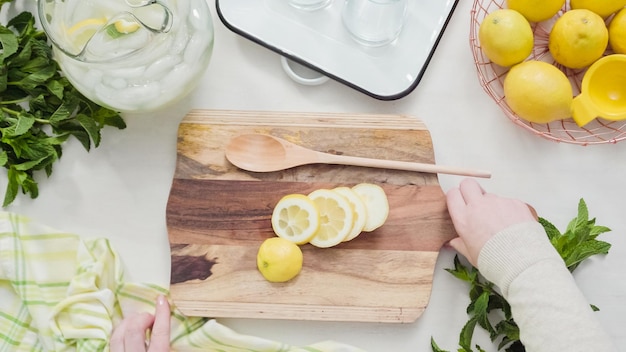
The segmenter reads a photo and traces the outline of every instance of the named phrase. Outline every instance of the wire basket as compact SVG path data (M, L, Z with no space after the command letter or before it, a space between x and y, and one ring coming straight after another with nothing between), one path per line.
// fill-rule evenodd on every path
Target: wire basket
M553 141L584 145L615 143L626 139L626 121L608 121L600 119L596 119L583 127L579 127L571 118L556 121L546 124L533 123L522 119L514 113L505 101L503 83L509 68L502 67L491 62L482 51L478 38L479 26L483 19L490 13L498 9L505 8L505 0L475 0L471 12L470 44L475 62L480 82L484 89L502 109L507 117L517 125L535 134ZM569 0L553 19L538 23L531 23L535 41L533 51L527 60L531 59L544 61L554 65L566 74L572 85L574 96L579 95L582 79L587 69L570 69L556 63L549 52L548 45L549 33L556 19L568 10ZM604 55L612 54L609 49Z

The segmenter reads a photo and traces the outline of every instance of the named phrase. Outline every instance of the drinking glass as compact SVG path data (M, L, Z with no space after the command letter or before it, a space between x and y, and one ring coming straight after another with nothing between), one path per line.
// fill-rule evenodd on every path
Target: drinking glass
M330 4L332 0L288 0L289 4L294 7L303 10L311 11L320 9L325 7Z
M342 12L342 19L345 27L355 40L360 43L367 46L382 46L393 42L399 35L404 24L408 1L406 0L346 0Z

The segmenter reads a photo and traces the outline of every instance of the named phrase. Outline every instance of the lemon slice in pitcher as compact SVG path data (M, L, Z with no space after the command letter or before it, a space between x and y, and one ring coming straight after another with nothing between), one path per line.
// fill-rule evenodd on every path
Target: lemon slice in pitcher
M86 44L96 33L103 26L107 23L107 19L103 17L104 18L89 18L78 22L66 30L66 34L67 34L70 41L76 49L81 50Z
M129 34L137 31L140 27L139 23L122 19L115 21L114 26L115 29L118 33L123 34Z

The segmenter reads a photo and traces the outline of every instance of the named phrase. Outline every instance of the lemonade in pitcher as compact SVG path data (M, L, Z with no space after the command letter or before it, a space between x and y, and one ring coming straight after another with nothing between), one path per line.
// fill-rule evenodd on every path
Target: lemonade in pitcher
M129 112L152 111L177 101L194 89L210 61L214 35L211 15L206 0L39 0L39 16L46 33L54 45L55 58L59 63L64 74L79 91L93 101L115 110Z

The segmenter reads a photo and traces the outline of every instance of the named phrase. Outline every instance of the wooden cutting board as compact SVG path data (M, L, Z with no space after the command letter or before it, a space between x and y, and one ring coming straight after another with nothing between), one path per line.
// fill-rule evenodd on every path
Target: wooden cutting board
M171 296L178 308L188 316L376 322L412 322L420 316L429 302L436 259L443 244L455 236L437 176L432 174L331 165L310 165L272 173L251 173L236 168L225 159L224 147L233 136L251 132L271 134L319 151L358 156L434 163L434 153L429 132L420 120L411 116L237 111L193 110L179 125L177 162L166 214L172 260ZM273 207L282 196L291 193L307 194L315 189L354 185L362 182L377 183L385 189L390 203L390 213L386 224L374 232L363 234L354 240L328 249L316 248L308 244L301 247L304 254L303 270L296 278L286 283L270 283L263 278L256 268L256 253L263 240L274 235L270 222Z

